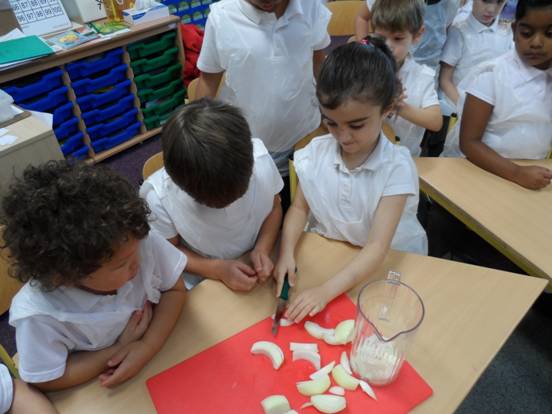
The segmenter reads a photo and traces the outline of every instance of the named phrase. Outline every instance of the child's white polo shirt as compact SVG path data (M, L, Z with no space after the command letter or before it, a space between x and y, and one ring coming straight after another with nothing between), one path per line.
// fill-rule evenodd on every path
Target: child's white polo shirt
M197 64L200 70L207 73L225 72L224 82L218 98L241 108L251 128L252 135L261 138L271 153L289 150L295 143L320 125L320 115L316 97L313 70L313 52L327 47L330 42L327 27L331 14L328 9L318 1L291 0L284 14L278 20L274 13L263 12L244 0L226 0L212 5L206 27L202 49Z
M146 301L158 303L163 292L173 287L178 280L186 265L186 256L153 230L149 235L139 243L140 267L136 277L126 283L113 295L105 295L95 294L75 287L63 286L48 292L42 291L38 285L27 283L14 297L10 310L10 324L16 328L16 341L19 358L19 374L24 381L32 383L49 381L59 378L64 374L69 353L76 351L96 351L112 345L123 331L132 313L142 308Z
M407 96L406 103L415 107L423 109L433 106L438 106L439 102L435 86L435 72L427 66L417 63L408 55L399 71L398 75ZM399 116L395 116L387 120L396 135L400 138L400 144L408 148L412 156L419 156L421 152L420 144L426 129L417 125Z
M0 413L6 413L11 407L13 400L13 382L11 377L9 371L6 366L0 364Z
M273 207L274 197L283 189L283 182L274 163L262 142L254 137L253 144L254 166L248 189L244 195L225 208L210 208L197 202L174 183L163 168L146 179L140 190L140 195L147 200L151 210L151 226L167 239L179 235L188 247L203 256L224 259L236 259L254 247L261 227Z
M415 164L407 149L393 144L382 134L376 147L365 162L354 170L349 170L342 159L339 144L330 134L312 140L310 144L295 153L294 162L300 185L310 209L311 217L308 229L329 238L345 241L358 246L365 246L380 199L385 196L408 195L405 207L391 245L395 249L427 255L427 240L425 232L416 217L418 202L418 178Z
M513 36L509 25L499 24L498 17L490 27L480 23L471 13L468 18L463 21L454 24L449 28L448 35L440 60L445 63L455 68L453 75L453 83L457 86L467 75L472 70L480 63L493 59L505 53L513 48Z

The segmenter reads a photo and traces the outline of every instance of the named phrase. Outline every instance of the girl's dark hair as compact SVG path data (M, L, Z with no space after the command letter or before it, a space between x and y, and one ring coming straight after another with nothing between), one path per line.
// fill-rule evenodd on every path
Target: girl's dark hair
M322 106L329 109L335 109L349 99L380 105L383 110L391 107L400 94L401 84L397 77L396 63L392 54L382 38L375 35L370 35L361 43L351 42L334 49L325 60L322 66L317 84L317 97Z
M539 8L552 7L552 3L551 0L518 0L516 8L515 19L518 20L524 17L527 13L530 10Z
M23 282L37 281L43 290L50 290L62 285L72 285L87 277L113 256L120 244L132 237L139 239L145 238L149 231L148 216L149 210L145 202L128 182L117 174L103 167L83 164L73 165L65 161L50 161L38 167L29 166L25 169L21 178L14 179L2 203L2 213L0 217L0 225L5 225L3 232L4 243L0 248L8 248L12 275Z

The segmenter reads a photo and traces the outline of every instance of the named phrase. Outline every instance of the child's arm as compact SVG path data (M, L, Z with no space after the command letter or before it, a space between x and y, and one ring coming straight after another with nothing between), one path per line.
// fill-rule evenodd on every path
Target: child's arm
M11 414L27 414L31 413L50 414L57 414L58 412L56 409L46 396L32 386L18 379L14 379L14 395L12 405L10 411L7 411Z
M186 267L187 272L195 274L211 279L221 281L232 290L243 291L250 291L256 284L258 280L255 270L250 266L239 260L235 260L213 259L204 257L182 245L178 236L168 240L179 249L186 254L188 260Z
M359 12L357 15L355 22L355 30L356 40L359 41L367 36L373 31L371 25L371 13L365 1L363 0L363 4L360 8Z
M540 189L550 184L552 177L552 171L546 168L537 166L520 166L500 155L491 148L481 141L494 107L488 103L468 93L466 99L464 106L460 130L460 148L467 158L476 165L492 173L530 189Z
M215 98L217 94L220 83L224 72L214 73L201 72L196 92L196 96L195 100L197 100L204 97Z
M282 219L282 210L280 197L277 193L274 197L273 208L264 221L259 232L255 246L250 254L251 260L257 276L260 282L263 282L270 277L274 266L270 257L273 248L279 232Z
M434 105L424 108L419 108L404 102L398 103L398 115L410 122L431 131L439 131L442 126L442 115L439 105Z
M453 76L455 67L443 62L440 62L439 84L441 88L445 94L452 102L456 104L459 98L459 94L457 89L453 82Z
M370 230L367 243L353 259L340 271L330 279L318 287L305 290L293 299L286 313L287 318L297 323L307 316L313 316L322 310L331 300L350 289L374 273L382 263L387 253L406 203L407 195L394 195L381 198L374 217L374 224Z
M295 197L285 216L280 246L279 256L274 271L274 276L277 282L276 295L278 297L281 291L285 275L288 274L288 279L290 286L294 286L296 278L295 269L295 247L304 230L310 209L302 191L299 182L296 189Z
M181 313L182 307L184 303L186 291L182 278L179 277L175 285L169 290L162 292L159 303L154 307L151 322L144 335L141 339L131 343L123 348L108 360L107 365L115 371L102 374L99 378L101 385L107 387L112 387L117 385L136 375L159 351L172 331Z

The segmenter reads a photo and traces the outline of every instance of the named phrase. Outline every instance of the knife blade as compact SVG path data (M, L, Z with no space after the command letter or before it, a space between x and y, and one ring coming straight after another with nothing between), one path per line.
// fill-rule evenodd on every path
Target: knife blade
M278 332L280 324L280 321L285 311L288 299L289 287L288 275L286 274L284 278L282 289L280 294L276 308L274 319L272 326L272 335L276 336Z

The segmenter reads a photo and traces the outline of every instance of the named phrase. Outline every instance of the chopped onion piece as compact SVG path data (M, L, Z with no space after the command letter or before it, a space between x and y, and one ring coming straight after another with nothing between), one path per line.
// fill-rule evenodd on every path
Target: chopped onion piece
M259 341L254 343L251 349L251 354L259 354L264 355L271 359L272 364L274 369L278 369L282 364L284 360L284 356L283 352L280 347L276 344L272 342L266 341Z
M282 395L272 395L261 401L262 408L265 414L285 414L291 409L288 401L286 397Z
M320 368L321 363L320 359L320 355L318 352L314 351L299 350L293 352L293 356L292 357L293 361L299 360L302 359L306 360L312 363L316 370L319 370Z
M298 390L302 395L309 396L320 394L324 393L331 385L331 381L328 375L315 380L297 382L296 385Z
M290 410L285 413L283 414L297 414L299 413L295 410Z
M349 375L353 375L350 365L348 357L346 351L343 351L341 355L340 362L344 369Z
M307 402L303 404L300 408L301 410L305 408L307 408L313 406L313 403L311 402Z
M373 390L369 384L366 382L361 380L360 379L359 384L362 390L372 398L375 400L377 400L377 398Z
M333 331L332 329L332 332L331 332L324 334L323 339L327 344L332 345L341 345L341 342L337 340Z
M336 383L340 386L348 390L355 390L359 384L359 380L352 376L347 373L341 365L337 365L332 371L332 375Z
M308 350L318 352L318 345L315 343L304 343L290 342L290 350L293 352L300 350Z
M332 362L310 375L310 379L316 379L328 374L331 372L335 365L335 361L332 361Z
M326 414L333 414L341 411L346 408L346 402L345 398L341 396L324 394L322 395L317 395L311 396L311 401L315 408L319 411Z
M354 331L354 319L349 319L340 322L335 329L335 338L338 343L343 344L349 343L352 340Z
M321 327L320 325L311 321L306 321L304 325L305 328L310 335L318 339L323 339L324 335L326 334L333 333L334 330Z
M329 389L329 393L336 395L340 395L341 396L345 395L345 390L343 387L339 386L333 386Z

